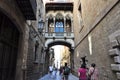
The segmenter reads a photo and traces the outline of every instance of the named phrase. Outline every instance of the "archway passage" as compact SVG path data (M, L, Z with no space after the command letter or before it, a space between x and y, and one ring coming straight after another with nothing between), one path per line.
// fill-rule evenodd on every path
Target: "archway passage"
M70 66L70 52L69 47L62 45L56 45L51 47L54 49L54 60L53 64L56 68L60 69L60 67L64 66L64 63L68 63L69 68Z
M64 41L54 41L50 43L49 42L47 50L48 52L46 53L50 53L46 55L49 55L49 59L48 62L49 60L49 65L53 65L52 66L57 68L60 69L60 67L63 67L65 63L68 63L68 65L71 69L71 72L73 70L74 66L74 58L73 60L74 56L73 53L74 51L71 46L71 44ZM54 51L51 52L51 47Z
M18 49L19 33L18 29L16 27L10 19L4 14L0 11L0 80L15 80L14 77L15 79L16 65L17 57Z

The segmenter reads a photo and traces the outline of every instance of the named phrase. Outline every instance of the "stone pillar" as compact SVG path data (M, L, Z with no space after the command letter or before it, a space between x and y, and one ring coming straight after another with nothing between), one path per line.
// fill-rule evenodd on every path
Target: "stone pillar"
M66 18L64 16L64 32L66 32Z
M73 32L73 19L71 19L71 32Z
M45 32L48 32L48 18L46 18L46 22L45 29L46 27Z
M49 70L49 59L50 55L49 54L49 50L47 48L45 56L45 74L47 74Z
M44 50L43 57L43 74L41 75L45 75L46 74L46 70L45 72L46 68L46 61L45 60L46 52Z
M72 48L70 51L70 60L71 64L70 62L71 69L71 72L74 73L74 50Z
M55 17L53 18L54 20L54 33L55 31Z

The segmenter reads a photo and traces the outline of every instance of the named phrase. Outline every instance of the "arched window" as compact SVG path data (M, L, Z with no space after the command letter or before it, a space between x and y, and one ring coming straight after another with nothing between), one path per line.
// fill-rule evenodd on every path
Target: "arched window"
M62 14L58 13L56 16L55 28L55 32L64 32L64 20Z
M66 17L66 25L65 26L66 32L71 32L71 19L68 14Z
M64 32L63 22L59 21L57 21L56 24L55 28L55 32Z
M54 23L53 16L51 14L48 19L48 32L54 32Z

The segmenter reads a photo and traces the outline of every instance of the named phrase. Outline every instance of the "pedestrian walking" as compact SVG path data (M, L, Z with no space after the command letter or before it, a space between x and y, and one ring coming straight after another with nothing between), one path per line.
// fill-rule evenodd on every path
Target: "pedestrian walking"
M63 67L61 66L59 70L60 71L60 75L62 75L63 71Z
M87 74L86 76L87 70L85 64L82 64L80 68L79 67L78 72L79 80L87 80Z
M98 69L96 68L96 64L94 63L92 63L90 69L89 67L88 75L88 79L91 80L98 80Z
M54 67L50 65L49 68L50 77L52 77L53 68Z
M67 80L68 80L70 72L70 68L66 65L68 64L66 62L65 65L63 68L63 72L64 78L62 79Z
M54 66L52 73L52 78L55 78L57 73L57 68Z

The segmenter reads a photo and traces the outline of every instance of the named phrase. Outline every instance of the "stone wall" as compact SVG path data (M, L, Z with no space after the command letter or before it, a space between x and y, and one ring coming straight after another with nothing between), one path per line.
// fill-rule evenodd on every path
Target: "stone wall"
M36 80L40 78L40 77L44 75L45 72L44 69L45 62L43 61L45 60L44 57L44 53L45 55L44 50L44 37L43 35L45 34L39 34L38 27L38 23L41 17L42 18L44 22L44 17L43 19L44 14L43 7L43 2L42 4L41 0L37 0L37 6L36 19L38 20L34 21L27 21L31 23L30 25L29 23L29 38L28 43L30 44L28 44L27 63L26 76L26 80ZM37 40L38 44L37 48L34 46L36 46L36 42Z
M42 74L42 68L40 67L42 67L41 63L41 59L42 55L40 55L44 53L41 52L42 47L45 47L43 45L43 41L42 43L37 32L33 30L33 26L32 29L36 35L36 38L35 35L30 35L29 37L28 44L29 42L28 48L27 61L26 65L27 63L26 68L27 66L26 71L26 75L25 73L26 77L26 80L37 80L39 77L40 79L40 77ZM32 32L31 30L30 33ZM36 43L37 40L37 45Z
M102 80L106 79L107 80L117 80L116 74L117 73L113 71L111 67L111 64L115 63L113 57L109 56L109 50L112 49L112 45L109 38L111 34L115 33L116 32L120 29L120 23L119 25L120 19L120 2L117 0L100 0L102 1L96 0L91 0L87 1L81 0L81 5L82 15L81 19L83 20L83 27L81 31L80 30L81 28L79 20L81 18L77 18L76 14L79 15L79 11L75 10L74 11L74 21L75 39L75 43L76 45L74 55L74 62L79 63L74 65L74 71L77 72L77 70L80 66L80 57L85 56L87 56L88 62L88 68L92 62L96 63L97 67L99 70L99 74L100 74L99 78ZM120 34L119 32L116 34Z
M18 55L17 59L16 72L15 80L36 80L40 77L41 73L40 70L41 52L41 48L45 46L43 46L44 38L40 37L39 38L38 40L40 45L39 44L39 48L37 52L38 56L38 62L40 63L36 64L35 65L33 58L34 60L34 58L33 54L34 50L35 41L30 39L31 34L34 34L34 37L31 38L35 39L36 34L35 34L32 32L30 32L30 26L34 26L33 27L37 32L37 21L26 21L24 15L23 17L23 13L20 10L20 9L17 4L15 0L0 0L0 11L2 12L10 18L10 19L15 25L18 29L20 33L20 36L18 50ZM43 39L43 43L42 41ZM38 13L37 14L38 16Z
M28 29L27 31L28 26L26 25L25 24L25 20L22 14L17 6L17 4L12 0L7 1L9 0L0 0L0 10L11 19L11 20L16 26L20 32L20 37L19 44L18 55L19 57L17 59L16 72L16 76L17 80L23 80L23 70L22 69L24 68L23 61L24 60L23 57L26 58L23 56L23 52L25 55L27 52L27 48L26 48L28 44L27 45L26 39L28 39L27 34Z

